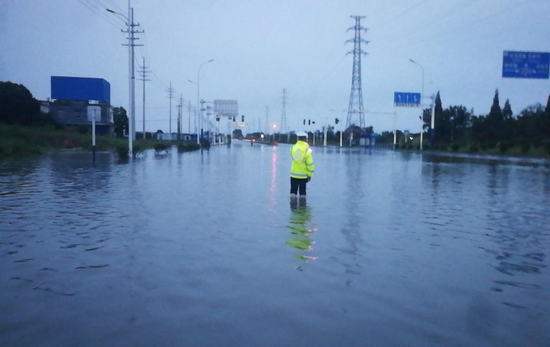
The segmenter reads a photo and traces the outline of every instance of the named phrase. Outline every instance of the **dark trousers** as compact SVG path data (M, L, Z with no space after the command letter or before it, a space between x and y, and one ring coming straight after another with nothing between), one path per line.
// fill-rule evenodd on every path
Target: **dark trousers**
M308 181L307 179L300 179L292 177L291 176L290 183L291 187L290 192L292 194L298 194L298 189L301 196L306 196L306 185Z

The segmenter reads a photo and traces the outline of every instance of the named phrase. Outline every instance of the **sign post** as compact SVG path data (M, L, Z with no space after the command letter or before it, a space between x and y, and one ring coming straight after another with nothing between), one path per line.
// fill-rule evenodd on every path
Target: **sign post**
M96 146L95 129L95 125L96 119L99 120L101 119L101 110L100 106L88 106L87 111L87 115L88 121L92 121L92 147L93 159L93 163L95 163L96 153Z
M394 92L394 106L399 107L421 107L422 93ZM422 116L420 116L421 125L420 134L420 150L424 149L423 148L423 126L424 122L423 121ZM395 145L395 141L396 135L394 135L394 147ZM405 136L405 142L407 142L407 136Z

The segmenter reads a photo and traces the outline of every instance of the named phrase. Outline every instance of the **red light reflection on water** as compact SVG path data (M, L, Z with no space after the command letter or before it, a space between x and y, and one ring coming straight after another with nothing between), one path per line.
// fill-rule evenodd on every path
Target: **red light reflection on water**
M276 176L277 178L277 157L276 148L277 147L273 146L272 161L271 181L270 191L274 193L277 191Z

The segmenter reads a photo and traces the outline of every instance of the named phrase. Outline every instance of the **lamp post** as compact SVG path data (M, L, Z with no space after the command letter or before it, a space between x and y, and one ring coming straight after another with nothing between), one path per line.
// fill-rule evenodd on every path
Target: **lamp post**
M197 144L199 144L200 143L199 136L197 120L198 114L198 108L200 108L199 104L198 103L199 97L197 92L197 105L195 109L194 124L195 134L196 132L197 138ZM197 86L197 90L198 90L198 84L195 82L191 80L189 80L187 81L194 84Z
M206 64L210 63L214 61L214 59L212 59L208 61L201 64L198 69L197 78L197 106L200 107L200 115L199 122L201 130L202 130L203 125L202 122L203 122L202 115L203 108L202 107L200 104L200 71L202 67Z
M421 98L420 102L421 108L421 113L420 117L421 123L420 142L420 150L424 149L423 148L423 143L422 145L423 139L423 127L424 123L423 118L423 111L422 104L424 93L424 69L422 65L415 61L411 59L409 59L410 62L417 65L421 68L422 74L422 83Z
M128 28L127 32L128 36L129 60L129 121L128 119L129 127L129 132L128 136L129 140L129 153L130 159L133 155L133 142L135 134L135 96L134 53L135 40L134 35L137 31L134 30L134 26L133 15L133 8L132 9L129 4L129 14L130 18L126 17L126 16L111 9L105 9L109 12L122 17L126 20L126 24Z

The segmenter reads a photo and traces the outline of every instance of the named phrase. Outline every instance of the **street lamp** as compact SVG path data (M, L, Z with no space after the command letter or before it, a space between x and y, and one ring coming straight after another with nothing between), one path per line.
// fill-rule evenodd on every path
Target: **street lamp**
M198 92L197 94L197 105L195 109L194 122L194 126L195 132L197 136L197 144L199 144L199 135L198 128L197 124L198 110L200 106L198 104ZM198 84L195 82L191 80L189 80L187 81L197 86L198 89Z
M423 111L422 104L424 93L424 69L422 65L415 61L411 59L409 59L410 62L417 65L421 68L422 74L422 86L420 103L421 107L421 113L420 117L421 121L420 142L420 150L424 149L423 148L423 143L422 145L423 139L423 123L424 125L423 118Z
M206 64L210 63L214 61L214 59L212 59L200 65L198 69L197 80L197 106L200 107L200 114L199 123L202 131L202 110L203 112L202 106L198 103L200 103L200 71L202 67Z
M129 132L128 136L129 140L129 155L131 159L133 155L133 142L135 131L134 133L135 123L134 125L135 117L135 88L134 84L135 80L134 71L134 39L133 34L135 33L134 29L133 14L133 8L129 7L129 14L130 18L126 17L126 16L111 9L105 9L109 12L122 17L126 20L126 24L128 28L127 33L128 33L129 63L129 121L128 119L129 127Z

